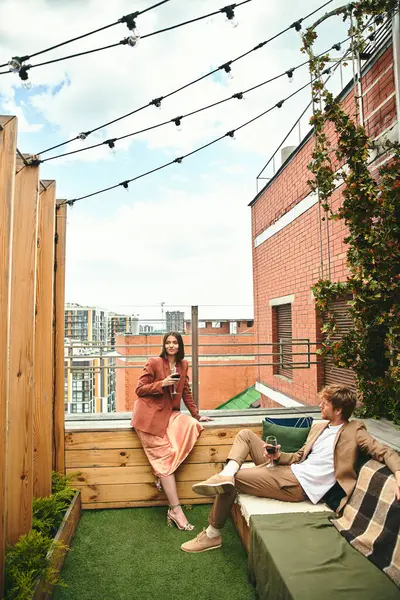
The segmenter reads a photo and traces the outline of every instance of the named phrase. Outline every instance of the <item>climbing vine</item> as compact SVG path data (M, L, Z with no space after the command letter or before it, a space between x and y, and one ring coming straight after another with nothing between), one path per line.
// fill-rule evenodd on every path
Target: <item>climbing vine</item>
M397 0L360 0L327 13L304 32L302 51L308 55L312 78L313 116L311 120L314 128L315 144L309 168L313 175L308 185L319 195L319 201L327 219L343 221L347 228L347 264L349 273L346 282L335 282L323 277L312 286L317 309L325 315L323 354L332 354L336 366L352 368L355 374L361 405L360 413L364 416L380 417L385 416L400 422L400 145L389 141L379 145L370 138L360 122L357 100L353 110L346 112L341 102L326 87L323 81L323 74L329 71L329 55L316 56L313 49L317 37L316 28L321 22L333 16L341 16L350 22L349 35L352 41L352 53L363 52L365 32L371 35L371 22L379 23L392 14L398 5ZM332 301L345 297L350 298L348 304L353 326L339 341L332 342L337 326L331 307ZM373 175L370 166L371 160L382 155L391 156ZM333 202L333 194L338 185L342 185L341 202ZM333 125L334 135L328 135L327 129Z

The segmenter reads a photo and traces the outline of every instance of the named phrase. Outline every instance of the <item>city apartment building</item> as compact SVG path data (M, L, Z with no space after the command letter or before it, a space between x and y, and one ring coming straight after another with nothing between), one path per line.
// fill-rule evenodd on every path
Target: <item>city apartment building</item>
M82 342L96 342L106 344L108 341L108 311L94 307L87 307L73 303L65 305L65 337L70 339L79 340Z

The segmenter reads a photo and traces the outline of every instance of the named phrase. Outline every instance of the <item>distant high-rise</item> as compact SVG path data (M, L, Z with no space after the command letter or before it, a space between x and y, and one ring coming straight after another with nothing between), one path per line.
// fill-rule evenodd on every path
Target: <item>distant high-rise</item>
M65 305L65 337L70 339L79 340L83 342L100 342L106 344L108 335L108 311L103 310L95 307L87 307L71 303Z
M118 335L139 335L139 316L134 314L129 315L125 315L114 313L110 313L108 319L108 338L109 342L112 347L115 345L115 337Z
M65 356L65 411L70 413L93 412L115 412L116 397L115 380L115 354L109 350L115 345L116 335L137 335L139 331L139 315L123 315L111 312L95 307L82 306L74 303L65 304L65 337L67 346Z
M185 328L185 316L183 311L166 311L166 327L167 331L176 331L184 334Z

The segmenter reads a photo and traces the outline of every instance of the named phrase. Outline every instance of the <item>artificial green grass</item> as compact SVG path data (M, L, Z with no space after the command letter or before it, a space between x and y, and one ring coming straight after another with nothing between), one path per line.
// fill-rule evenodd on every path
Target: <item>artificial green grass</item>
M194 532L185 532L166 526L166 507L89 511L83 513L61 575L68 587L55 589L53 600L255 600L254 589L247 579L247 556L230 519L224 528L222 548L194 555L182 552L179 545L198 534L207 523L210 505L198 505L186 511L189 521L196 526Z

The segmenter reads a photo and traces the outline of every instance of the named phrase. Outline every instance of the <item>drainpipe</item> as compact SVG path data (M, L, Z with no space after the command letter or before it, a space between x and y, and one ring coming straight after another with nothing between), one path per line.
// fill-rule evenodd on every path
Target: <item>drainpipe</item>
M393 35L393 46L394 68L394 75L395 87L396 99L397 121L397 137L400 144L400 19L399 10L397 10L394 16L393 21L392 29Z

